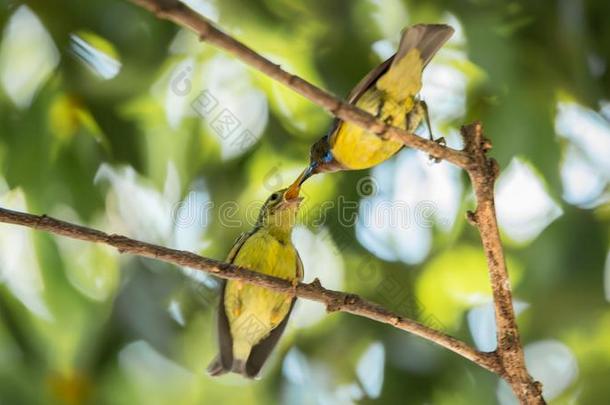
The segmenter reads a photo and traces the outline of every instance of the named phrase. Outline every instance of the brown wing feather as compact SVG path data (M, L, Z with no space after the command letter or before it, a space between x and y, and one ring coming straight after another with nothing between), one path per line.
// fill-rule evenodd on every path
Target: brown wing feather
M393 55L382 63L373 69L352 89L347 98L347 101L351 104L355 104L364 92L369 89L371 85L375 83L379 77L385 73L394 59L395 55Z
M297 279L300 283L303 279L304 275L304 269L302 261L298 252L298 251L294 250L296 251L297 270L296 275L297 275Z
M233 362L233 341L227 316L225 310L224 299L224 295L226 284L226 280L222 279L220 290L220 299L218 307L217 330L217 336L219 348L219 355L212 361L208 367L208 371L211 375L215 376L223 374L231 370ZM226 260L229 263L233 263L239 251L247 239L251 236L254 231L242 233L233 246Z
M271 331L267 337L266 337L253 347L247 361L245 368L245 375L250 378L255 378L259 373L262 367L277 344L285 329L295 303L297 299L293 299L288 313L279 325Z

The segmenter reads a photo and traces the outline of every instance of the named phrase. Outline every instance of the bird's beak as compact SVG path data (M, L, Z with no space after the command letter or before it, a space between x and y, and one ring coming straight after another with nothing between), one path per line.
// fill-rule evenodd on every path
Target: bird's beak
M299 197L300 189L300 181L299 183L300 175L294 183L290 185L284 194L284 199L288 202L297 201L298 199L299 203L302 199L302 197Z
M318 166L314 163L311 163L298 177L288 188L284 195L286 201L293 201L298 199L299 203L303 199L299 195L301 187L305 180L306 180L313 175L315 167Z
M316 164L312 163L306 168L292 184L288 189L286 193L287 199L298 196L301 186L307 179L313 175Z

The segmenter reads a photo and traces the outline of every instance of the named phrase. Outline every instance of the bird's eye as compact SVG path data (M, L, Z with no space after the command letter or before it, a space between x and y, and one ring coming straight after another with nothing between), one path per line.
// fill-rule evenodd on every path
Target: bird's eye
M276 201L279 197L280 196L279 193L273 193L270 198L270 201Z

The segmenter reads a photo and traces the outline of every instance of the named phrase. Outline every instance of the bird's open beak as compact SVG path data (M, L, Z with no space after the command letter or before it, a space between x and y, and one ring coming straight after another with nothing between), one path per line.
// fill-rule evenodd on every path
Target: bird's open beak
M290 200L298 197L300 190L301 186L304 182L306 180L313 174L315 168L315 164L310 164L299 176L289 187L285 194L286 200Z
M299 200L299 201L303 198L299 197L299 195L300 191L300 175L295 182L289 186L287 190L284 195L285 200L289 202L292 201Z

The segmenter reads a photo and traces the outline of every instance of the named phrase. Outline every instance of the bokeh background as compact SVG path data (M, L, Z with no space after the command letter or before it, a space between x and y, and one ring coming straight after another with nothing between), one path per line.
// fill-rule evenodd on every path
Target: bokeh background
M189 0L189 5L276 63L326 89L343 96L369 70L394 51L402 27L419 22L446 22L457 32L426 70L422 95L430 106L435 136L445 136L450 146L460 147L459 125L481 119L503 171L497 185L498 215L509 264L520 328L530 371L543 382L546 398L557 404L606 404L610 396L610 267L609 251L610 111L610 5L607 1L373 0ZM0 1L0 206L49 215L223 260L238 234L250 228L258 207L271 191L287 185L306 164L309 145L326 131L332 119L317 106L184 31L124 1L110 0ZM0 224L0 403L206 404L221 401L233 403L335 404L340 403L478 404L515 403L510 391L493 375L435 345L374 322L344 314L327 315L317 303L299 302L282 342L258 382L232 376L212 380L203 370L215 353L214 316L217 283L209 276L149 260L123 256L107 248ZM434 164L422 153L406 150L374 170L316 176L303 187L306 198L294 239L304 261L307 282L318 276L326 287L355 292L487 350L494 350L494 324L486 267L476 230L466 223L464 213L473 206L472 190L463 172L445 163Z

